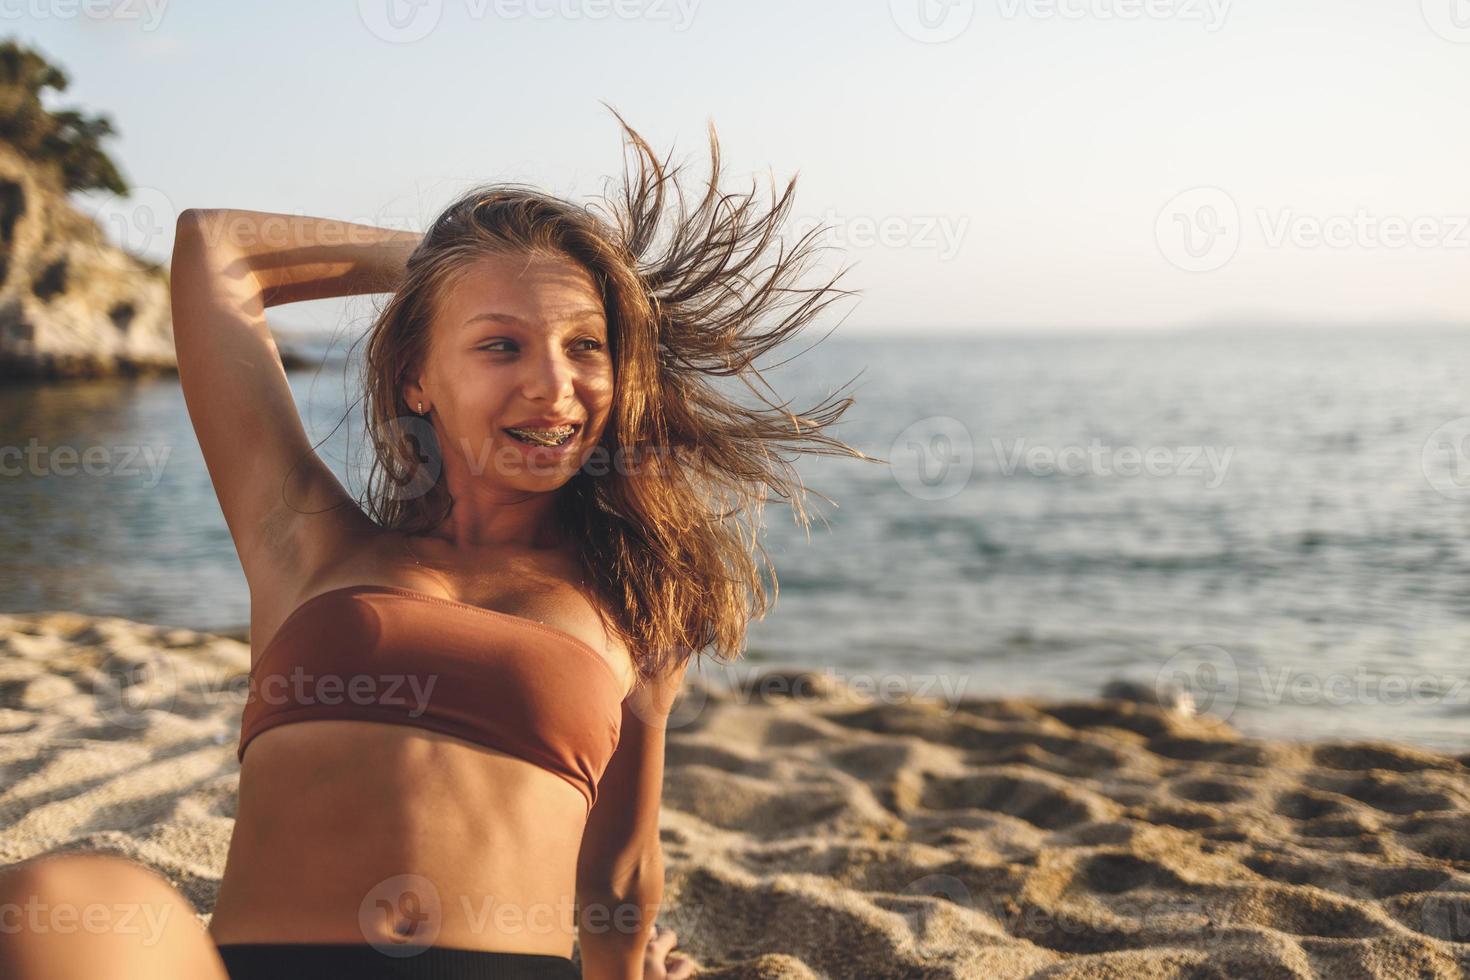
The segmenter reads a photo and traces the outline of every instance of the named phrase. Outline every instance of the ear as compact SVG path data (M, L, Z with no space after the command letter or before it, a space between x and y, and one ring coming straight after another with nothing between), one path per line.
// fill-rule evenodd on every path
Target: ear
M417 405L421 401L427 404L431 402L424 389L422 375L415 374L402 382L401 389L405 404L413 411L417 412Z

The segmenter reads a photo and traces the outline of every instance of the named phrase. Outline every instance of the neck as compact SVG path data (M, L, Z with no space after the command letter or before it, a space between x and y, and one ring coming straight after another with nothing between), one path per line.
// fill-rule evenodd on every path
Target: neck
M475 507L474 502L458 498L448 517L437 527L415 536L415 540L430 541L450 551L468 554L490 550L517 550L538 551L563 549L572 543L556 519L553 494L538 494L533 497L511 504Z

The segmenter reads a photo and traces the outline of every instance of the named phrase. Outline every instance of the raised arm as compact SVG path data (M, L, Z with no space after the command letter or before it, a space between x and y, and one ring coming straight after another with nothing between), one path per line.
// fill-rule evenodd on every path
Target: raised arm
M598 796L584 831L577 872L578 938L584 980L640 980L644 975L644 952L662 900L664 875L659 829L667 719L683 683L691 657L679 669L639 688L623 703L620 741L598 786Z
M286 303L393 289L420 234L326 219L242 210L188 209L179 217L171 271L172 312L180 383L214 488L253 594L277 579L319 566L367 518L311 448L264 314L265 308Z

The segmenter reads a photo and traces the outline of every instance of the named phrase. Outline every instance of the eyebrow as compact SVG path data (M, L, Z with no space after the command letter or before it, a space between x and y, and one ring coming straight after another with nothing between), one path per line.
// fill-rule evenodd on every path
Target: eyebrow
M473 315L465 321L464 327L482 321L488 321L523 326L527 325L526 321L511 314L496 312L484 312ZM592 318L604 318L605 314L601 309L591 308L586 308L574 312L561 319L565 322L575 322Z

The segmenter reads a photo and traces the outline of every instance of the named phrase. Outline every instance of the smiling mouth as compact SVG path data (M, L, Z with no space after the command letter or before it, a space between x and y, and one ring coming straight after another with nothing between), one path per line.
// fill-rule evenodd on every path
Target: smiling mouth
M555 447L565 444L581 430L581 424L572 424L554 429L514 428L507 428L503 430L517 440L529 445L544 447Z

